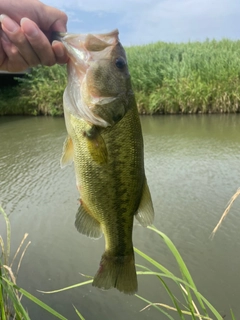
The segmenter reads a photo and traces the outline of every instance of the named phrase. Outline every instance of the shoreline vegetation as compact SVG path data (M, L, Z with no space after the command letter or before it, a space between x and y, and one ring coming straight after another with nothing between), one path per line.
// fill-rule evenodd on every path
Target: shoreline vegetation
M177 114L200 113L240 113L240 40L236 41L225 39L218 41L208 39L204 42L170 43L159 42L146 45L127 47L126 50L132 82L140 114ZM18 79L18 85L0 87L0 115L44 115L61 116L63 112L62 99L64 89L66 85L66 66L56 65L52 67L39 67L33 68L31 73L22 78Z

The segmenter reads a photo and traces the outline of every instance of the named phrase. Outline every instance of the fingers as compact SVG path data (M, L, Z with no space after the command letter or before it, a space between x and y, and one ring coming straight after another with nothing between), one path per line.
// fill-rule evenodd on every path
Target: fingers
M52 48L54 52L56 59L56 60L58 64L63 64L67 63L68 59L67 52L66 54L66 50L62 43L58 41L53 41L52 46Z
M54 8L48 6L44 9L46 10L46 15L48 18L47 24L51 23L50 24L48 29L51 29L52 31L65 32L67 31L66 28L68 18L66 14L64 12L57 10ZM52 20L49 19L51 18ZM46 29L46 26L45 27Z
M30 66L35 66L39 64L50 66L56 63L62 64L67 62L67 55L63 45L59 42L55 41L52 46L46 36L38 27L35 23L27 18L22 18L20 22L20 26L6 15L1 15L0 20L2 28L0 51L0 65L3 70L3 63L6 69L6 65L9 71L20 71L25 69Z
M42 31L38 27L34 22L26 18L23 18L20 23L23 31L31 46L34 51L38 56L41 64L44 65L50 66L56 63L63 64L67 62L68 58L66 51L62 43L55 41L53 42L52 47L48 39Z
M56 63L56 58L53 50L51 45L49 41L45 35L38 27L35 23L27 18L24 18L20 20L21 30L26 40L23 46L19 44L17 45L20 51L25 57L27 53L31 55L33 59L37 57L38 61L38 65L39 63L43 65L51 66ZM29 48L25 46L27 41L29 44ZM30 50L31 52L28 51L30 46ZM17 39L14 40L17 41Z
M14 72L22 71L28 68L28 65L21 55L19 54L18 50L11 42L3 31L1 31L1 45L2 47L1 54L0 69L3 70Z
M20 26L14 21L7 16L3 15L2 16L2 28L4 32L7 36L8 38L11 42L18 50L19 55L26 61L27 65L31 65L34 66L39 64L40 60L38 56L34 51L28 41L23 31L22 31Z

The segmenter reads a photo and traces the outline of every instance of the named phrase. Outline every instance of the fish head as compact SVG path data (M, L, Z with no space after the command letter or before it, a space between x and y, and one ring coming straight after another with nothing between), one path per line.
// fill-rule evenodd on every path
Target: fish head
M60 38L66 49L69 57L68 68L68 85L65 91L65 106L73 114L95 125L106 127L114 124L120 120L126 113L128 106L129 95L132 95L130 76L125 51L118 38L118 29L106 34L88 34L84 35L66 34Z

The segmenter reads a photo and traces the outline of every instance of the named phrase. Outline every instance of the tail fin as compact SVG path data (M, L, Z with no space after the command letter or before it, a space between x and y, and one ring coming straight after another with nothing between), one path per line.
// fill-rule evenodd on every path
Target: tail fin
M105 252L102 256L99 269L97 273L94 278L92 285L99 288L107 290L113 287L117 289L121 292L128 294L133 294L137 291L138 287L137 278L134 260L134 253L127 256L111 256Z

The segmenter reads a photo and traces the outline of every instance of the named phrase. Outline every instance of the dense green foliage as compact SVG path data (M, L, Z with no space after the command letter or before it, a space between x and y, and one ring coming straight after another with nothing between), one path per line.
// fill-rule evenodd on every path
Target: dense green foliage
M142 46L134 46L126 48L131 76L139 110L142 113L187 113L236 112L240 112L240 41L225 40L220 41L190 42L181 44L160 42ZM20 86L13 88L0 88L1 99L0 104L0 114L12 113L29 114L45 114L58 115L62 113L62 96L66 81L66 68L59 66L34 68L29 76L20 82Z
M200 112L204 113L213 112L238 112L240 100L240 41L223 40L218 42L214 40L209 42L208 40L203 43L198 42L178 44L170 43L169 44L160 42L140 47L132 47L127 49L129 64L139 108L151 113L157 112L166 113L186 113L191 112L195 113Z
M28 74L23 78L18 78L19 85L11 87L4 87L0 88L0 93L1 97L0 102L0 115L9 114L49 115L53 115L54 116L63 114L63 104L62 106L63 93L67 80L66 67L63 66L56 65L52 67L41 67L33 68L30 74Z

